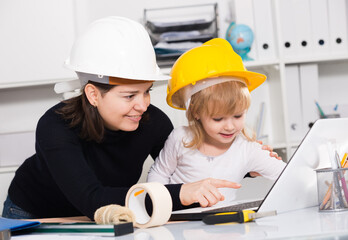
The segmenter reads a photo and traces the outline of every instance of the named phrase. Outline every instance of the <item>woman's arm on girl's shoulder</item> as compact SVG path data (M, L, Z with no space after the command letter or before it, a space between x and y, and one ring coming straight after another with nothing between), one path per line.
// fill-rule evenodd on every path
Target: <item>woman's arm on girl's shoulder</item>
M286 164L283 161L276 158L270 156L269 151L264 149L263 146L256 142L252 143L249 143L248 149L246 155L247 156L250 169L250 175L254 177L257 176L262 176L272 180L275 180L279 176Z
M282 157L278 155L278 153L273 151L273 147L269 145L264 145L262 141L258 140L259 141L255 141L262 145L262 149L265 150L269 151L271 153L269 154L272 158L273 157L279 160L282 160Z
M265 150L269 151L269 156L274 158L278 160L282 160L282 157L278 156L278 153L273 151L273 147L269 145L263 145L262 141L255 141L262 145L262 149ZM248 177L255 177L260 176L262 175L257 172L250 172L245 176Z

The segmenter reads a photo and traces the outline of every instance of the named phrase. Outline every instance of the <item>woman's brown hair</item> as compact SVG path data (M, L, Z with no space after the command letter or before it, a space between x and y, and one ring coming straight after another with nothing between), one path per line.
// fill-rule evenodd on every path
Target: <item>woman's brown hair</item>
M184 142L184 146L188 148L199 148L204 141L205 136L203 127L200 121L196 119L196 116L206 115L205 116L231 115L248 109L250 105L251 99L249 91L244 83L237 81L227 81L229 82L220 83L204 89L191 96L190 104L186 114L188 120L189 128L192 134L192 139L188 142ZM255 141L255 136L250 136L245 128L241 131L249 141Z
M101 142L104 136L104 124L103 120L98 111L96 107L92 106L89 102L83 89L82 90L82 95L63 101L66 104L61 108L56 111L56 112L61 115L63 119L69 121L69 127L73 128L74 127L81 125L80 133L80 137L83 139L96 141L97 142ZM88 83L92 84L97 87L103 96L113 88L115 87L115 85L103 84L89 81Z

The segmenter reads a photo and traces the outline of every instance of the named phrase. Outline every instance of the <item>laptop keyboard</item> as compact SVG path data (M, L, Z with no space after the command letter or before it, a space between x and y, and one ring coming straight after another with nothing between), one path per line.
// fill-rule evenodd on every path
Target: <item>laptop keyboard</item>
M227 212L238 211L247 209L259 207L261 204L263 200L258 200L254 201L246 202L229 206L218 208L212 209L214 210L207 210L201 212L205 213L212 213L223 212Z

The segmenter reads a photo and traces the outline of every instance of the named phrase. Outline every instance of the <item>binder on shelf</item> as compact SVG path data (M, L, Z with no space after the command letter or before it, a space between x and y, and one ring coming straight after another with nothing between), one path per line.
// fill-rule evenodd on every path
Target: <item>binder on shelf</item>
M255 25L254 36L256 46L257 54L259 60L264 60L275 59L275 49L274 30L272 12L271 4L271 0L253 0L254 14L254 21Z
M311 30L313 45L313 53L317 55L327 54L329 51L329 45L330 47L329 38L329 32L328 13L327 8L328 10L328 4L327 0L310 0L310 8L311 26Z
M304 132L306 132L310 129L309 124L315 122L319 117L315 103L319 98L319 81L318 64L299 64L300 80L301 98L302 102L302 106L303 128Z
M296 36L294 20L294 15L295 11L293 2L290 0L280 0L277 2L278 4L279 19L281 27L280 37L281 43L280 50L282 53L283 57L288 57L295 56L297 53L297 49L295 46L295 36Z
M290 65L285 67L285 88L287 92L286 95L286 100L288 120L288 124L286 127L288 130L289 135L288 137L290 141L295 142L300 141L303 137L303 125L302 115L300 87L299 68L297 65Z
M310 4L309 0L287 0L291 2L293 11L286 16L292 15L289 21L293 22L295 29L295 41L294 46L298 55L303 56L307 56L311 54L313 50L311 27L310 8Z
M243 24L249 26L253 32L255 37L255 35L255 29L253 11L253 0L235 0L231 2L232 11L231 12L233 16L232 17L233 21L237 24ZM257 52L257 47L255 42L255 38L254 39L250 51L248 54L249 57L255 60L258 59Z
M342 54L347 53L348 48L347 37L347 4L346 0L328 0L328 11L329 33L330 45L330 49L332 53L338 53Z

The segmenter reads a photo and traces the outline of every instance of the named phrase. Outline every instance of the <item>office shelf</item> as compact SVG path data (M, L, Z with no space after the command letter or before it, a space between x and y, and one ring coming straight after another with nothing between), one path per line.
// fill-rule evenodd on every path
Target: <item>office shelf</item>
M0 83L0 89L9 89L27 87L38 86L49 85L53 85L60 82L70 81L77 78L65 78L63 79L51 79L32 81L14 82L4 83Z
M11 173L15 172L18 168L18 166L12 166L10 167L1 167L0 170L0 174L5 173Z
M217 3L210 4L202 4L181 6L164 8L149 8L144 10L144 24L150 36L155 49L157 61L160 66L171 66L182 53L191 48L218 36L217 15L218 17Z
M286 58L283 60L284 64L293 64L312 63L326 62L337 61L344 61L348 60L348 54L342 54L340 55L332 55L314 56L303 57L291 58Z

